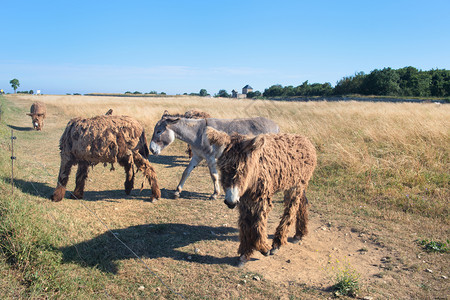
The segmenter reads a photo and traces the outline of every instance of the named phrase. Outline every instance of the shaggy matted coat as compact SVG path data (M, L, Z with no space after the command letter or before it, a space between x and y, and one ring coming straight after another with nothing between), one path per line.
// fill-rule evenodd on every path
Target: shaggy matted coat
M111 163L111 170L114 170L113 163L117 163L124 167L126 173L125 190L127 196L133 190L135 173L134 164L137 168L137 171L142 171L149 182L152 190L152 195L151 200L160 198L161 194L158 185L156 174L153 168L150 164L147 159L149 151L144 129L140 123L128 116L109 116L104 115L86 119L76 118L70 120L60 140L61 159L61 163L57 186L51 198L54 201L59 201L64 197L67 183L72 166L78 164L76 176L76 187L71 197L78 199L83 198L85 183L88 173L89 166L93 166L99 163Z
M46 117L46 107L44 103L42 102L36 101L31 105L30 109L30 113L26 114L31 117L33 126L33 128L39 131L43 129L44 124L44 120Z
M256 137L250 137L236 134L230 135L208 127L207 133L210 143L225 148L217 163L221 173L221 183L226 193L225 202L231 209L237 204L239 208L240 245L238 252L240 256L240 266L249 260L254 250L259 251L265 255L269 254L270 247L267 238L266 228L268 215L272 207L271 199L274 193L284 190L284 198L285 210L275 233L270 253L274 254L287 240L289 226L295 221L296 227L295 241L299 241L307 232L308 213L307 208L306 189L316 166L317 160L315 147L306 137L292 134L263 134Z

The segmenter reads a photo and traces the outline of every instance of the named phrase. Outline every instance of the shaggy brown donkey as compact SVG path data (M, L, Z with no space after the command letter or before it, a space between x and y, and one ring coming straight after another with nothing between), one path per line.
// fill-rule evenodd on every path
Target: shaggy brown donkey
M254 137L235 134L229 135L209 127L207 131L209 142L213 145L224 147L224 151L217 161L217 165L221 172L221 183L225 192L225 202L230 208L239 207L240 246L238 252L240 256L239 265L243 266L250 258L255 249L265 255L274 254L279 249L281 245L286 244L289 226L295 222L296 226L296 233L293 239L298 242L307 234L307 223L308 219L307 202L305 193L316 166L316 149L309 140L302 136L291 134L264 134ZM271 249L267 239L267 218L272 206L271 198L277 191L284 191L284 197L285 211L276 230Z
M89 166L93 166L99 163L111 163L111 170L114 170L113 163L117 163L124 167L126 173L125 190L126 194L129 195L134 185L135 170L133 165L135 165L138 171L142 171L149 182L152 190L152 194L151 201L160 198L161 194L158 185L156 174L153 168L148 161L149 150L144 130L141 124L130 117L124 116L109 116L105 115L87 119L77 118L70 120L60 140L61 159L61 163L57 186L51 198L54 201L61 201L65 194L66 187L72 166L78 164L76 176L76 187L71 198L82 199Z
M42 129L44 125L44 120L46 117L46 107L44 103L42 102L36 101L31 105L30 109L30 113L26 114L32 118L32 120L33 128L37 130L38 131L42 130Z

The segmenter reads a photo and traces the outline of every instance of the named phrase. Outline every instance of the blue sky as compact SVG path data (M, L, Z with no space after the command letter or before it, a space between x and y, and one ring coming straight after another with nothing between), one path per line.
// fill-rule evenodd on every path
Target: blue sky
M236 1L232 0L184 1L165 0L155 1L63 1L20 1L2 1L0 8L0 88L12 93L9 81L14 78L19 79L21 85L18 90L40 90L47 94L138 91L143 92L155 91L176 94L196 92L203 88L215 95L220 89L240 91L247 83L260 92L274 84L298 86L304 81L336 84L340 78L362 71L366 73L386 67L399 68L411 66L424 70L436 68L450 69L450 1L381 0L375 1L282 1Z

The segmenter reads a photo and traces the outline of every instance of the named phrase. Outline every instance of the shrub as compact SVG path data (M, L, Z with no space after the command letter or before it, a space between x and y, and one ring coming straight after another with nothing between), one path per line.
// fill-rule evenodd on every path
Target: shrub
M449 244L450 244L448 239L446 243L444 242L439 242L425 239L420 241L419 240L419 244L423 246L426 251L431 252L436 252L445 253L450 251Z
M219 90L218 95L217 93L216 97L221 97L228 98L232 96L226 92L228 91L221 89L223 90Z
M348 263L342 267L338 267L335 280L337 281L333 286L335 296L347 296L356 297L360 289L360 274L353 270Z
M247 98L251 98L249 99L261 97L262 94L260 93L262 92L256 91L252 92L248 92L247 94Z

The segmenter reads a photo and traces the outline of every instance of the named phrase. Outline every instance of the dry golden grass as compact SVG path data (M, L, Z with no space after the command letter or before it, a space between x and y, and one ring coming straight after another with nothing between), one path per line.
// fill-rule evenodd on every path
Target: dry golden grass
M355 268L364 274L365 292L380 298L441 297L446 284L439 277L449 266L449 256L426 256L427 263L416 257L423 251L413 241L419 237L445 241L449 236L449 192L450 106L431 104L338 102L280 102L187 97L163 97L38 96L12 95L6 98L24 113L36 98L46 103L49 113L43 133L24 130L32 125L25 115L16 114L6 122L18 130L18 179L23 193L30 195L35 187L39 195L26 200L44 207L56 235L65 233L53 243L64 253L63 266L69 269L74 282L88 286L87 296L140 297L175 297L146 272L136 260L110 238L102 225L80 203L92 209L110 228L119 233L169 285L189 298L272 298L287 297L321 298L331 296L325 289L331 285L326 279L321 280L322 255L350 255ZM65 199L57 205L45 199L54 187L59 166L58 140L69 119L76 116L89 117L103 113L112 108L116 114L133 116L144 124L149 140L155 124L166 109L174 114L197 108L219 118L263 116L277 121L282 131L307 135L318 148L319 163L309 190L312 214L310 239L301 248L289 247L276 258L259 258L242 271L231 266L237 247L236 221L238 212L226 209L221 201L206 201L213 188L205 164L195 170L187 182L181 200L175 201L171 197L187 161L185 145L178 141L166 149L158 159L151 157L163 190L163 199L154 204L144 201L149 195L148 189L124 199L122 170L111 172L99 165L90 172L85 201ZM393 259L389 264L379 262L378 277L372 278L373 269L348 249L361 244L368 249L371 256L388 255ZM268 222L271 234L282 209L281 197L277 197L275 210ZM251 279L254 273L267 279L258 282ZM74 170L67 189L74 189ZM339 253L329 252L332 247L342 248ZM423 272L427 268L434 268L434 274ZM141 284L147 287L145 291L136 290ZM67 287L72 296L78 292ZM195 253L195 248L201 249L200 255ZM313 229L329 227L327 231ZM294 266L296 271L285 271ZM392 284L400 288L391 290ZM34 182L34 188L26 186Z
M391 204L402 209L417 210L435 216L448 216L448 201L444 201L449 195L448 186L440 187L435 186L436 181L443 183L448 179L449 160L450 112L448 105L400 103L351 102L284 102L223 99L195 97L138 97L52 96L43 96L38 98L67 118L58 118L59 127L69 118L77 116L92 116L105 113L111 107L114 113L133 116L144 124L150 139L154 125L166 109L173 113L181 113L193 108L203 110L218 118L230 118L256 116L263 116L274 120L279 124L282 131L307 135L319 149L319 168L337 168L358 177L348 186L360 185L361 180L365 180L364 193L369 193L367 201L381 201L390 208ZM407 197L433 193L438 201L431 204L421 200L412 208ZM386 192L392 200L387 204L385 199L380 199L379 194ZM406 193L400 194L396 185L404 185ZM16 96L16 99L30 100L25 96ZM346 181L353 179L345 177Z

